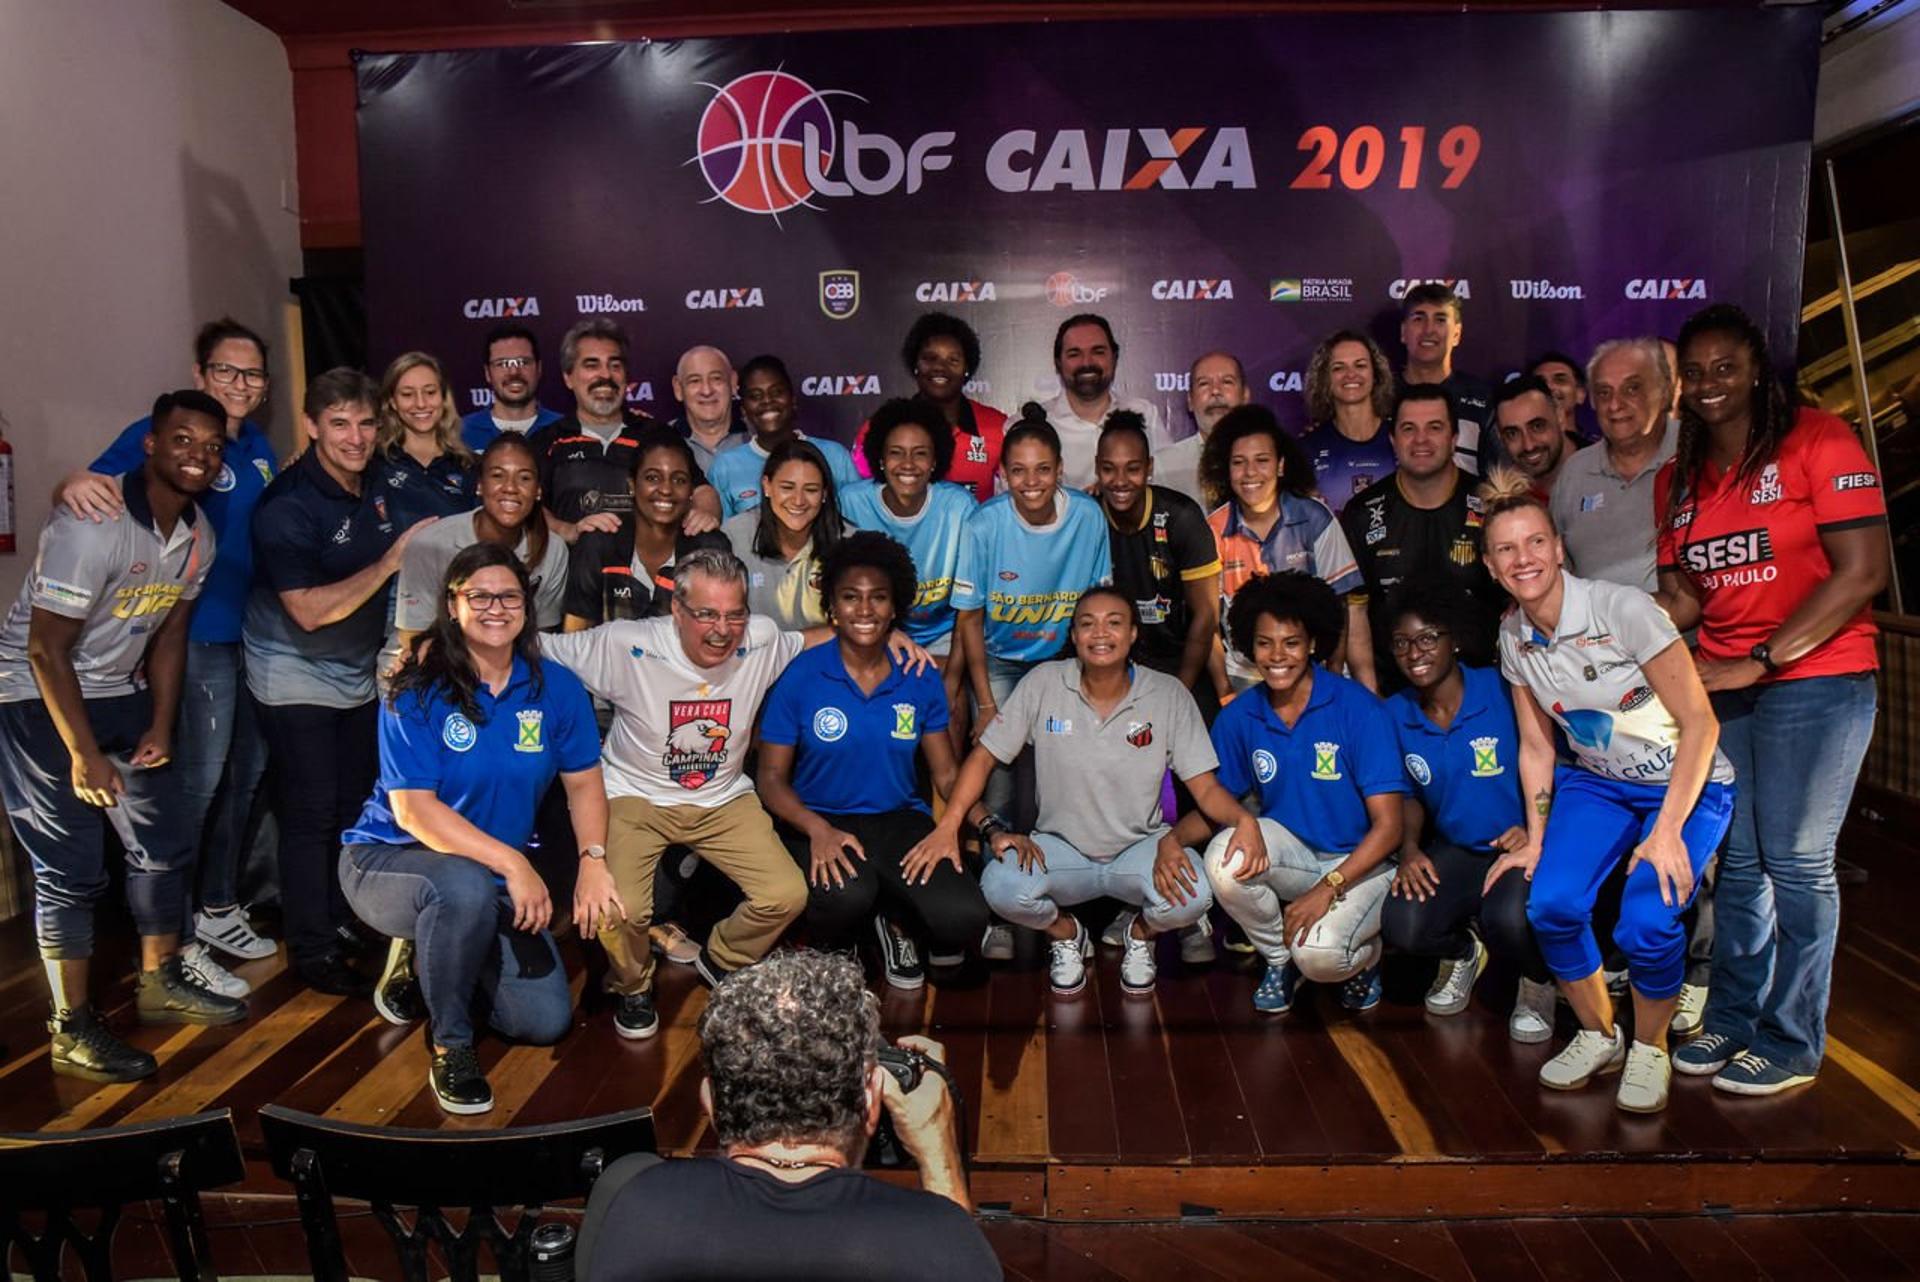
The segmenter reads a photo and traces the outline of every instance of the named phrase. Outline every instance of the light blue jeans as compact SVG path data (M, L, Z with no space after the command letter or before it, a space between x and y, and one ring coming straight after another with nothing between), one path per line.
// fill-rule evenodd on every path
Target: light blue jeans
M1873 673L1779 681L1710 696L1721 725L1720 746L1739 775L1738 795L1726 843L1719 859L1712 980L1703 1026L1795 1073L1815 1074L1821 1064L1840 904L1835 868L1835 844L1872 733L1877 697Z
M1033 833L1032 838L1042 851L1046 867L1022 871L1013 854L987 862L980 887L990 909L1008 922L1043 931L1054 923L1061 909L1108 896L1138 908L1147 924L1157 931L1181 929L1202 919L1213 901L1199 856L1190 848L1185 851L1196 876L1197 890L1184 904L1177 905L1161 895L1152 878L1160 833L1144 838L1107 860L1095 860L1053 834Z
M1270 863L1267 871L1246 881L1237 880L1225 867L1233 830L1220 831L1206 848L1205 869L1218 901L1272 966L1283 966L1290 958L1306 980L1322 983L1340 983L1379 960L1382 912L1395 866L1387 860L1344 889L1344 894L1298 943L1287 940L1282 917L1287 904L1314 889L1327 872L1338 867L1348 855L1316 853L1276 820L1264 818L1258 820Z

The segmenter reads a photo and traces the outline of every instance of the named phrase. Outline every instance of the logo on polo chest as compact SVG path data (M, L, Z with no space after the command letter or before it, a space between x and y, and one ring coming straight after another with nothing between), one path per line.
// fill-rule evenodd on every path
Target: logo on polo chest
M1314 779L1324 781L1336 781L1342 778L1338 765L1339 744L1334 742L1321 741L1314 744L1314 765L1309 775Z
M669 702L669 729L661 763L673 782L690 791L703 787L726 762L729 743L732 736L730 725L731 699L673 700Z
M473 722L461 713L456 712L449 715L443 723L442 739L446 747L453 751L463 753L472 749L477 741L477 730Z
M538 709L520 710L516 715L518 724L515 748L516 752L533 753L543 752L544 747L542 733L544 712Z
M1474 777L1485 778L1498 776L1504 773L1504 767L1498 762L1498 739L1491 736L1474 738L1469 742L1472 750L1473 766L1470 773Z
M913 740L918 737L916 711L915 705L908 703L900 703L891 706L896 718L891 737L898 740Z
M1153 729L1151 723L1131 722L1127 728L1126 741L1132 746L1138 748L1145 748L1151 745L1153 741Z

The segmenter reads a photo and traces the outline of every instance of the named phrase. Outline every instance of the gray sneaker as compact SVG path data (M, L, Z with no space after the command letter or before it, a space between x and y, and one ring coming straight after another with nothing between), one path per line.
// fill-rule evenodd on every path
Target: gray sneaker
M998 962L1010 961L1014 955L1014 940L1011 926L1001 922L993 922L985 929L980 948L980 954L983 960Z
M221 995L192 981L184 971L181 958L177 955L166 960L156 971L141 971L137 983L135 1007L142 1023L222 1025L245 1020L248 1006L244 1000Z

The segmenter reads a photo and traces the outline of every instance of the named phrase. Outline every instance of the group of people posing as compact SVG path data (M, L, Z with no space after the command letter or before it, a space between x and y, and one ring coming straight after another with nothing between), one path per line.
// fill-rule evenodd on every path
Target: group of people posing
M93 910L106 888L106 826L118 833L140 946L139 1019L213 1024L245 1019L247 984L218 961L268 955L235 890L254 790L267 777L288 961L316 990L369 995L388 1020L425 1023L434 1093L450 1112L491 1108L474 1026L535 1043L562 1038L575 1017L551 927L563 918L603 947L619 1035L652 1037L655 955L717 982L765 955L798 921L815 947L876 949L886 984L909 989L966 958L1011 959L1017 927L1041 933L1053 990L1078 992L1095 943L1073 909L1106 898L1125 906L1106 933L1128 992L1151 992L1162 952L1210 961L1219 923L1265 962L1253 1006L1281 1015L1314 983L1357 1012L1379 1003L1387 951L1434 959L1430 1012L1459 1014L1494 956L1522 976L1508 1025L1519 1042L1549 1041L1562 998L1577 1031L1539 1072L1557 1090L1618 1071L1621 1108L1659 1111L1675 1067L1735 1094L1772 1095L1818 1071L1838 913L1833 847L1876 706L1871 603L1889 572L1881 483L1850 426L1792 400L1753 321L1728 304L1695 313L1675 338L1606 341L1584 362L1550 353L1495 388L1453 370L1462 304L1433 284L1406 295L1399 378L1372 337L1343 330L1319 345L1306 376L1310 426L1298 435L1253 401L1240 361L1212 351L1191 366L1192 434L1173 441L1155 405L1116 392L1120 341L1102 316L1071 316L1053 337L1061 393L1012 419L963 393L982 358L974 331L945 313L920 317L901 350L914 394L876 406L851 447L804 433L793 381L778 358L685 352L672 382L683 415L665 425L627 411L628 336L605 318L575 324L558 352L571 415L539 406L540 342L508 324L484 341L491 408L459 420L442 365L422 352L395 359L381 382L336 368L305 387L302 452L281 468L253 418L269 389L267 344L231 320L200 332L192 388L164 395L85 471L63 481L31 575L0 633L0 786L34 875L55 1071L121 1082L157 1071L88 1002ZM705 934L688 928L687 883L704 865L737 886L736 905Z

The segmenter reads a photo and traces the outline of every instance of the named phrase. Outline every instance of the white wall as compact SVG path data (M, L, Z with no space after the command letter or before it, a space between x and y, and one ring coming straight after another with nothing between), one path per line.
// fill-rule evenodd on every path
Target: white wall
M54 480L89 460L161 391L191 384L191 338L199 322L228 312L268 336L276 372L287 369L283 312L289 278L301 270L297 216L282 208L283 182L291 196L294 167L292 81L284 48L272 33L215 0L0 0L0 276L0 408L15 452L17 554L0 557L0 611L10 605L29 564ZM269 412L276 438L284 442L291 418L282 387Z

